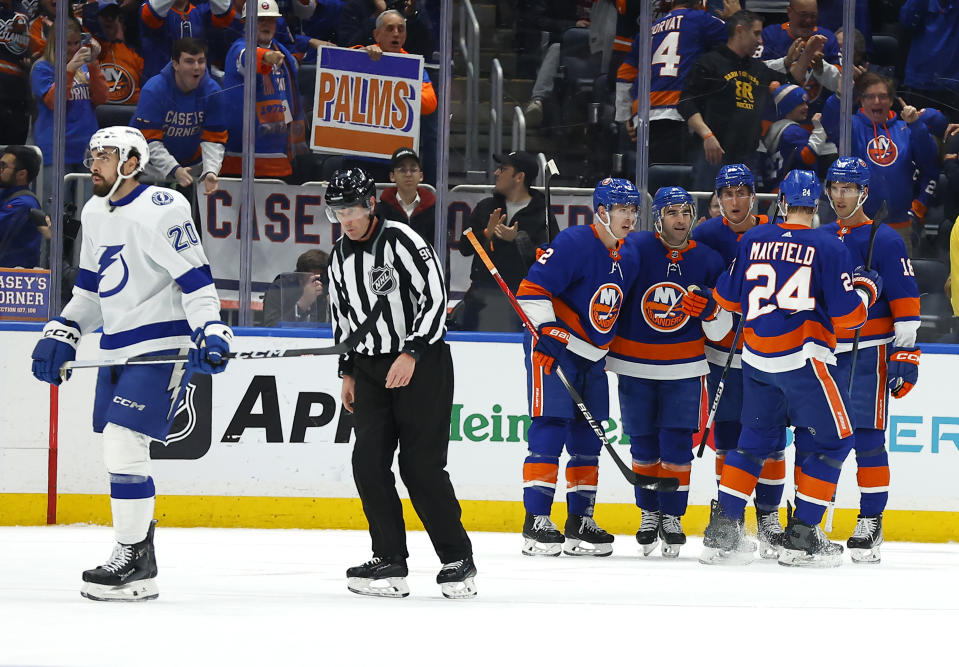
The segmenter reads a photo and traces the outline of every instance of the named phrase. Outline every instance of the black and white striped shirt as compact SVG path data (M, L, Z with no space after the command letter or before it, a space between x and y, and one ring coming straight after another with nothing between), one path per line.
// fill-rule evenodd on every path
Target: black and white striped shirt
M334 243L329 266L330 303L335 340L341 342L366 319L378 299L385 303L375 327L355 348L354 353L366 355L406 352L418 359L429 345L442 339L445 333L447 298L442 270L431 246L407 225L389 220L380 220L370 239L361 242L353 241L344 235ZM352 366L352 353L341 360L340 371L348 373Z

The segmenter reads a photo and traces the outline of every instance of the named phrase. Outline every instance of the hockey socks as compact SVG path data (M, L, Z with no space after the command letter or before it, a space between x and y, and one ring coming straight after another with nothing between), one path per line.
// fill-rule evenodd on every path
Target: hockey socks
M681 516L685 514L687 508L691 470L691 463L693 458L692 445L692 431L674 428L661 428L659 432L659 448L661 455L661 477L673 477L678 479L679 485L675 491L663 491L658 493L659 508L664 515Z
M773 512L778 510L782 499L785 480L786 466L784 458L784 452L779 451L774 453L765 460L755 491L755 504L758 510L765 512Z
M661 476L661 463L658 451L658 441L655 434L641 435L629 434L630 440L630 449L632 460L632 471L641 474L656 477ZM634 487L634 493L637 507L649 511L655 511L659 510L658 492L638 487Z
M535 515L549 515L554 497L558 474L558 457L528 455L525 460L523 470L524 485L523 494L524 507L528 513Z
M568 515L592 516L598 481L598 456L572 455L566 467Z
M145 540L154 514L155 488L152 477L139 475L121 474L111 474L111 505L116 541L121 544L136 544Z
M884 512L888 499L888 488L890 481L888 454L885 447L885 435L883 431L872 429L857 429L855 434L856 444L857 479L860 491L860 515L867 517L874 517Z
M810 526L819 525L827 506L834 496L842 465L842 461L851 449L853 438L849 437L836 442L837 447L827 447L828 454L819 453L809 456L803 461L801 470L797 476L796 507L794 515L799 521Z
M745 507L756 486L763 467L763 460L741 450L734 450L727 455L720 482L718 498L722 516L739 521L744 515Z

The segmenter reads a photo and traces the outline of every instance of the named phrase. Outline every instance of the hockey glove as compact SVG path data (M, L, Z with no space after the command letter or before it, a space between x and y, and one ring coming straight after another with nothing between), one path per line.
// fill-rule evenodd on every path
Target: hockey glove
M921 352L917 347L909 348L894 348L889 360L887 375L887 385L894 398L902 398L909 393L918 380L919 363Z
M691 285L683 296L680 305L680 310L690 317L698 318L704 321L711 321L715 319L719 312L720 308L714 297L711 289L699 287L695 285Z
M883 281L877 271L873 270L868 270L860 266L853 271L853 287L868 298L866 305L867 309L873 306L881 294L883 285Z
M72 372L68 370L62 379L60 375L60 368L66 362L75 360L77 347L81 336L78 323L58 317L47 323L42 331L42 335L35 347L32 354L32 373L38 380L59 386L64 379L69 379Z
M188 366L191 371L209 374L214 374L222 372L226 369L228 355L230 351L230 343L233 338L233 332L226 324L220 321L211 321L194 331L192 339L197 347L188 351Z
M566 351L566 347L570 340L570 334L560 323L555 321L542 324L538 329L539 337L533 350L532 359L533 365L542 367L546 374L551 374L554 364L559 363Z

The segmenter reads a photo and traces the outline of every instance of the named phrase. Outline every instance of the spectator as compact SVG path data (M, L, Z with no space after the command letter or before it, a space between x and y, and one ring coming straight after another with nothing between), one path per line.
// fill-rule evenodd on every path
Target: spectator
M140 13L142 31L143 53L145 63L143 76L146 80L157 74L167 64L172 48L173 42L184 37L191 37L202 40L208 41L215 29L221 30L230 27L236 13L230 0L211 0L194 5L188 0L146 0L142 5Z
M780 183L788 172L794 169L806 169L815 171L819 157L826 142L826 134L820 121L820 115L816 114L812 119L813 131L811 132L803 126L808 120L808 106L806 96L802 88L792 84L787 84L775 89L773 96L777 117L777 121L771 125L763 139L769 164L769 172L766 179L768 183Z
M256 104L255 177L260 178L289 178L292 174L292 157L308 152L306 131L297 84L298 63L288 49L274 39L279 11L276 0L261 0L257 16L257 46L254 56L256 71ZM245 40L241 38L234 42L227 54L224 85L230 109L239 110L243 108L244 74L247 54ZM243 113L227 113L228 135L222 173L229 176L239 176L241 172L241 154L243 150Z
M384 11L393 10L404 19L404 36L399 48L406 48L406 52L421 55L428 61L433 59L434 45L427 13L422 10L416 0L346 0L339 15L339 24L336 43L341 46L348 47L378 43L383 46L383 42L376 38L374 30L380 27L379 19Z
M386 188L380 196L377 213L381 219L405 222L432 246L435 234L436 198L432 191L423 187L419 187L423 180L423 172L419 158L413 150L408 148L399 148L392 154L390 178L397 185Z
M40 208L38 198L29 188L29 184L35 180L40 169L40 158L33 149L20 145L9 145L4 150L0 160L0 266L32 268L39 266L40 254L42 243L42 235L31 219L31 209Z
M202 41L187 37L174 42L171 61L154 77L145 84L132 124L142 132L151 150L146 173L164 179L175 179L180 188L187 189L193 185L195 175L204 183L204 193L208 195L217 189L227 136L227 110L225 97L219 86L207 73L206 46Z
M697 220L697 224L704 222L708 219L718 217L722 215L722 211L720 207L719 198L716 192L714 190L708 202L705 215L701 215Z
M211 64L214 69L225 69L225 56L230 47L239 39L245 38L245 22L244 17L246 0L233 0L233 7L235 11L234 19L227 29L213 31L208 40ZM298 51L297 45L301 43L305 45L306 41L299 41L295 38L288 21L295 18L312 16L315 6L312 0L276 0L281 14L277 19L274 40L299 57L302 52ZM222 71L217 78L222 80Z
M860 97L861 108L852 117L851 155L863 158L870 168L871 193L863 207L867 215L874 217L884 202L886 207L885 222L897 230L903 238L911 257L921 234L921 224L929 204L934 196L939 174L935 145L925 124L917 121L920 115L914 107L904 104L899 117L892 111L895 89L892 81L870 72L859 76L856 87ZM833 141L838 141L840 100L836 94L827 101L822 121L827 133ZM918 170L918 194L914 194L914 174Z
M316 49L322 45L336 45L337 30L344 0L313 0L311 16L299 18L299 29L294 35L295 46L294 53L304 55L301 62L316 62Z
M46 44L46 36L50 28L54 25L56 0L39 0L36 9L36 16L29 22L29 48L31 58L38 58L43 54ZM0 5L2 5L10 0L0 0Z
M844 0L818 0L818 25L835 33L838 40L843 25L843 10ZM855 12L854 27L862 35L864 50L872 51L873 47L869 4L868 0L855 0Z
M116 0L98 0L98 21L100 29L99 38L101 45L100 66L108 86L107 104L136 104L139 99L144 62L140 54L128 45L126 38L119 5Z
M531 189L539 170L538 160L532 154L525 152L514 152L507 155L494 156L500 164L494 173L496 178L492 196L478 202L469 219L469 227L489 254L503 279L514 293L536 258L536 247L550 242L560 232L555 218L550 211L548 218L543 195ZM470 275L471 285L464 299L463 327L467 329L493 331L517 331L522 329L519 319L493 279L482 260L478 256L474 256ZM464 256L475 255L471 243L464 237L459 240L459 250Z
M287 273L278 275L264 294L264 326L276 326L282 322L329 322L328 287L327 269L329 261L328 253L318 249L312 249L300 255L296 263L296 273Z
M29 50L28 17L24 14L13 10L13 0L0 0L0 26L4 26L4 34L0 42L0 145L25 143L29 131L31 102L27 75L29 62Z
M912 32L912 39L905 67L903 98L918 107L934 106L940 109L953 121L959 120L959 22L959 3L953 2L932 3L927 0L906 0L900 11L900 23L904 29Z
M95 107L106 102L107 86L97 60L101 49L97 41L91 37L87 45L81 44L82 30L80 22L70 17L67 22L66 85L67 89L66 118L65 173L86 172L83 161L90 138L98 129ZM48 39L43 55L34 65L31 74L31 87L37 102L38 115L34 129L34 140L43 153L44 199L48 201L53 178L53 110L55 98L55 39ZM76 191L72 188L67 195L67 201Z
M692 68L681 95L678 108L690 129L702 140L693 153L693 191L712 191L720 164L743 163L755 172L763 109L769 97L769 87L772 82L782 80L783 76L752 55L762 43L762 24L757 15L741 10L727 20L727 42L701 57ZM806 49L800 58L786 64L794 83L800 82L811 61L812 49Z

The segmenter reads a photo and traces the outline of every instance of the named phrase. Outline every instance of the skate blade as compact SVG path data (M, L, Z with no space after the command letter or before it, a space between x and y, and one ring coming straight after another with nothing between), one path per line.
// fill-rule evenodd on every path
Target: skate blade
M451 599L465 599L474 597L478 594L473 577L468 577L460 582L449 582L441 584L441 591L444 597Z
M880 563L881 556L879 547L875 547L870 549L854 549L850 548L849 551L852 562L859 564L876 564Z
M593 544L576 539L567 539L563 545L562 552L571 556L589 556L604 557L612 554L612 544Z
M658 538L651 543L647 544L639 544L642 551L642 556L647 557L655 551L659 542Z
M540 543L530 538L526 538L522 550L523 554L529 556L543 556L558 557L562 551L563 543Z
M753 562L754 558L751 551L731 550L725 550L709 547L704 547L699 557L699 562L703 564L712 565L745 566Z
M833 555L809 554L804 551L798 550L783 549L778 559L779 565L790 567L823 568L832 568L839 567L842 563L842 554L840 553Z
M158 598L158 588L155 578L151 578L127 583L119 586L113 586L98 584L90 582L84 582L81 591L81 596L94 601L115 602L137 602L150 600Z
M680 554L680 549L682 545L678 544L669 544L663 541L661 548L661 553L664 558L678 558Z
M406 598L409 594L409 589L406 583L405 577L397 577L382 579L371 579L352 577L347 579L347 586L350 591L360 595L394 598Z

